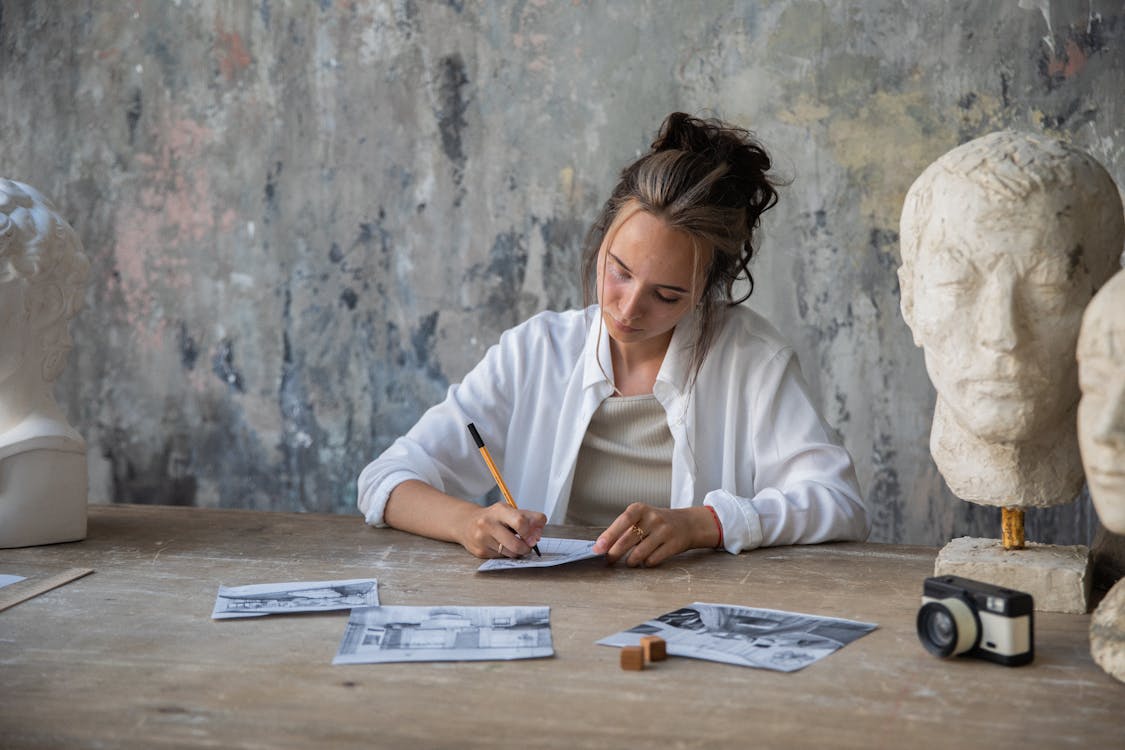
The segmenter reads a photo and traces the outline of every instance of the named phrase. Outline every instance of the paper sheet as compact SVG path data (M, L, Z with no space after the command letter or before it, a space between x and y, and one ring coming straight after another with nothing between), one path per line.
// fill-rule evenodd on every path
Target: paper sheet
M553 656L548 607L387 606L352 609L334 664L406 662L506 660Z
M22 576L11 574L0 574L0 588L21 581L26 580L26 578Z
M479 566L478 571L489 571L534 568L551 567L603 556L593 552L594 541L560 538L544 537L538 543L541 557L532 552L521 558L500 558L489 560Z
M775 610L697 602L598 641L600 645L618 646L639 645L642 635L657 635L665 640L668 654L786 672L796 671L817 661L877 628L877 624Z
M213 619L254 617L272 614L339 610L379 604L376 578L326 581L256 584L232 587L220 586L212 614Z

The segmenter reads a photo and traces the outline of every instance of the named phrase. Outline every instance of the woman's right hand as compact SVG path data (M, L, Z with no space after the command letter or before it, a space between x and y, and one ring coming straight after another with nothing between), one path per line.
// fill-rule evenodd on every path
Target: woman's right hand
M495 503L488 507L472 506L456 535L459 542L471 553L480 558L521 557L531 552L531 548L539 542L548 518L542 513L514 508L504 503Z
M459 543L474 555L481 558L520 557L531 551L531 546L538 543L548 518L542 513L514 508L501 502L486 507L448 495L419 480L406 480L393 489L385 507L384 520L390 527L440 540Z

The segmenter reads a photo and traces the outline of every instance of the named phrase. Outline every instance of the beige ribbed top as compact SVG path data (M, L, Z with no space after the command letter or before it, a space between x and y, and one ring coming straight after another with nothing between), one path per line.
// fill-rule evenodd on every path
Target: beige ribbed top
M664 409L652 394L638 396L612 397L605 400L592 417L577 458L566 523L606 527L633 501L660 507L670 507L673 441Z

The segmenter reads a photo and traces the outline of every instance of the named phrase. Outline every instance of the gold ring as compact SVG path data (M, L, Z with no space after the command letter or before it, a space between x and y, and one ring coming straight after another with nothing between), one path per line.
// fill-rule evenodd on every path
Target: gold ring
M501 556L505 556L504 549L504 547L501 543L499 546L499 553Z
M638 539L638 541L647 538L648 533L635 524L630 527L629 531L635 535Z

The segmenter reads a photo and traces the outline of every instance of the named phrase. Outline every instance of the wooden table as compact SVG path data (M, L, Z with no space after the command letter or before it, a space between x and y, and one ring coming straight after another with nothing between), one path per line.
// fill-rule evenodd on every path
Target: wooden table
M707 552L685 554L656 569L636 570L589 561L555 569L479 574L477 561L458 547L364 525L359 517L139 506L92 506L85 542L0 551L0 572L36 577L75 567L95 568L95 573L0 612L0 748L111 747L327 748L380 747L580 748L585 747L942 747L1125 747L1125 688L1095 666L1088 652L1088 616L1036 613L1036 662L1015 670L973 659L940 660L923 650L913 629L924 577L930 574L936 549L853 543L764 549L737 556ZM377 576L383 604L550 605L555 657L525 661L331 666L347 618L344 612L215 621L210 616L218 585L355 578ZM693 601L755 606L877 622L880 629L803 670L788 674L678 658L637 673L620 670L617 649L594 645L596 640ZM553 528L552 535L593 539L593 529Z

